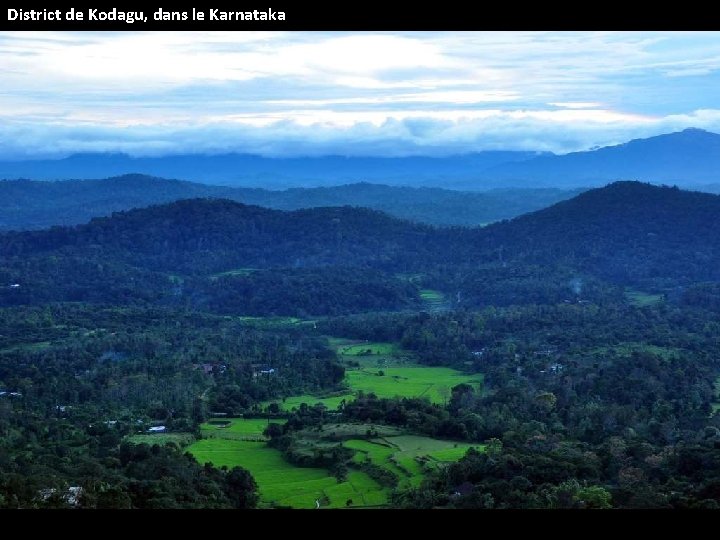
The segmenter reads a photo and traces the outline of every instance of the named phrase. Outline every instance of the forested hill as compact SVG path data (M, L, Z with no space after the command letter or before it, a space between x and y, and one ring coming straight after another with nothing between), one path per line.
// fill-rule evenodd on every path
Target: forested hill
M57 225L74 225L88 222L92 218L110 215L114 212L198 197L224 198L243 203L284 210L351 205L376 209L397 217L418 222L447 226L458 225L474 226L510 218L545 207L578 194L582 190L536 189L509 189L480 192L465 192L434 188L418 188L373 184L365 182L324 188L297 188L280 191L252 188L235 188L209 185L137 175L128 175L102 180L72 180L53 182L24 180L0 181L0 230L28 230L41 229Z
M685 282L707 279L720 279L720 196L634 182L617 182L606 187L588 191L572 199L510 221L490 226L478 233L478 251L486 253L502 250L505 260L531 262L537 264L555 264L562 261L566 264L615 281L662 280Z
M193 272L223 271L239 266L261 267L282 266L373 266L396 270L422 269L441 262L474 265L498 261L506 263L564 264L618 278L629 275L710 278L719 270L712 263L720 258L720 196L634 182L618 182L603 188L595 189L542 210L480 229L449 228L439 229L393 218L376 210L348 207L321 208L284 212L218 199L181 200L170 204L116 213L81 226L0 235L0 255L23 256L45 252L102 254L110 259L118 258L148 269Z
M663 188L635 182L622 182L581 194L575 198L531 214L483 228L438 228L399 220L373 210L352 207L322 208L285 212L216 199L184 200L165 205L119 213L76 227L0 234L0 303L34 303L52 300L182 302L219 311L246 310L260 297L267 298L252 312L261 313L273 306L272 313L292 312L292 297L304 312L340 313L361 309L391 309L420 305L419 288L438 289L462 305L504 305L517 302L552 303L566 300L578 277L585 286L583 295L607 296L606 286L631 285L662 292L677 286L720 279L720 196Z
M218 272L238 267L247 267L372 266L396 269L417 267L444 258L449 250L469 233L452 229L441 230L400 220L370 209L349 207L312 209L284 212L218 199L180 200L170 204L117 213L110 217L93 219L89 224L72 227L56 227L49 230L0 235L0 253L7 256L24 256L46 253L81 254L89 256L101 254L109 260L121 260L147 269L188 273Z

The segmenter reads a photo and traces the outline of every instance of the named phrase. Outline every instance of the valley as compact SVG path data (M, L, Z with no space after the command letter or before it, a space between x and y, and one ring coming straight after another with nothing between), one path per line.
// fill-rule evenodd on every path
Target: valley
M718 372L716 260L720 251L711 218L720 212L718 196L622 181L513 220L478 228L438 228L399 220L365 208L325 208L283 212L226 201L195 199L124 212L76 227L0 234L0 280L13 286L0 289L0 424L10 472L43 486L48 466L57 472L59 489L76 481L87 491L83 504L106 507L411 508L484 508L705 506L715 475L709 461L702 479L687 463L714 453ZM108 493L93 486L80 463L93 463L93 475L116 487ZM35 505L32 487L18 495L4 475L0 491ZM83 459L61 464L52 456L69 450ZM686 478L682 493L669 478ZM174 485L163 480L167 474L178 475Z

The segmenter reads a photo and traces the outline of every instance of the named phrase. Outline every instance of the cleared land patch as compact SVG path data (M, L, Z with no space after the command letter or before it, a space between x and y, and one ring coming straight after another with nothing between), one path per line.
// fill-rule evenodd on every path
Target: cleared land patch
M166 434L141 434L131 435L125 438L125 441L136 444L158 445L162 446L168 443L174 443L181 447L185 446L193 442L195 438L191 433L168 433Z
M629 289L631 290L626 290L625 295L626 299L632 304L638 307L643 307L655 305L661 303L664 298L664 294L651 294L640 291Z
M380 398L404 397L408 398L427 397L432 403L443 404L450 399L452 387L465 383L478 388L482 386L483 380L482 374L468 374L451 368L425 366L414 363L414 357L410 351L405 351L395 344L383 342L369 342L336 338L328 338L329 343L337 352L346 365L346 372L344 382L348 392L337 392L330 395L314 395L308 394L267 401L260 405L264 408L276 402L281 410L288 411L299 408L302 403L312 406L321 403L331 410L337 409L343 401L348 402L355 398L358 392L373 393Z
M263 433L270 423L284 424L287 420L270 420L261 418L253 419L243 419L233 418L231 419L215 419L205 423L200 426L202 434L204 438L218 438L238 440L267 440Z
M388 491L363 472L350 470L344 482L340 482L325 469L298 467L286 461L279 450L267 446L266 442L220 438L213 437L199 440L187 449L201 464L210 463L217 467L231 467L239 466L248 470L257 482L262 507L282 506L311 509L316 508L316 500L321 501L321 507L342 508L348 506L374 506L387 504L388 498ZM254 420L233 419L236 434L245 435L257 435L260 425ZM217 426L202 431L218 431Z
M456 461L463 457L469 448L475 448L480 451L484 451L484 445L442 440L422 436L410 435L399 435L366 440L353 439L345 442L345 446L356 451L352 461L359 465L367 462L391 472L399 479L399 488L418 487L428 471L442 464Z

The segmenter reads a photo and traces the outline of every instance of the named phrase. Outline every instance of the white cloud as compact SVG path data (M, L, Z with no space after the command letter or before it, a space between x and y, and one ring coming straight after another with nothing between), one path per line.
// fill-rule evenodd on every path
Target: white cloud
M240 116L193 124L184 121L164 124L112 124L89 117L81 122L43 124L8 122L0 116L0 154L16 156L38 154L60 154L82 151L119 151L140 155L191 152L248 152L274 156L338 154L346 155L441 155L500 149L564 152L586 149L591 146L618 144L632 138L645 137L695 126L720 132L720 110L700 110L688 114L654 118L591 110L502 111L496 110L471 112L456 110L445 113L417 110L386 116L375 112L347 117L335 111L295 111L292 121L282 116Z
M556 102L554 103L549 103L549 105L561 108L576 109L596 109L604 106L600 103L596 102Z
M165 151L223 148L269 152L408 152L447 153L494 147L570 151L688 126L718 129L716 89L720 83L720 32L523 32L345 33L165 32L67 33L0 33L0 113L3 135L15 137L2 143L7 152L77 151L92 148L135 151L161 148Z

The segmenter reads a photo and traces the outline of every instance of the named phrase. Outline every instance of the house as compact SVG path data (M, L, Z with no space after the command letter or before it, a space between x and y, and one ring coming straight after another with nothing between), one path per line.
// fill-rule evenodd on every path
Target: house
M154 434L163 433L167 431L167 430L166 426L155 426L157 427L152 427L147 430L148 433Z
M276 373L276 369L268 365L262 365L252 364L253 373L253 377L256 378L261 375L272 375Z
M79 486L70 486L65 493L61 495L61 499L70 506L78 506L81 496L83 492L83 488ZM58 490L54 488L47 488L39 491L38 494L43 501L46 501L58 493Z
M227 370L227 366L223 364L213 363L205 363L203 364L193 364L193 369L198 370L202 370L206 375L210 375L214 373L223 373Z
M461 484L453 489L451 496L455 497L466 496L472 494L475 486L471 483L466 481Z

